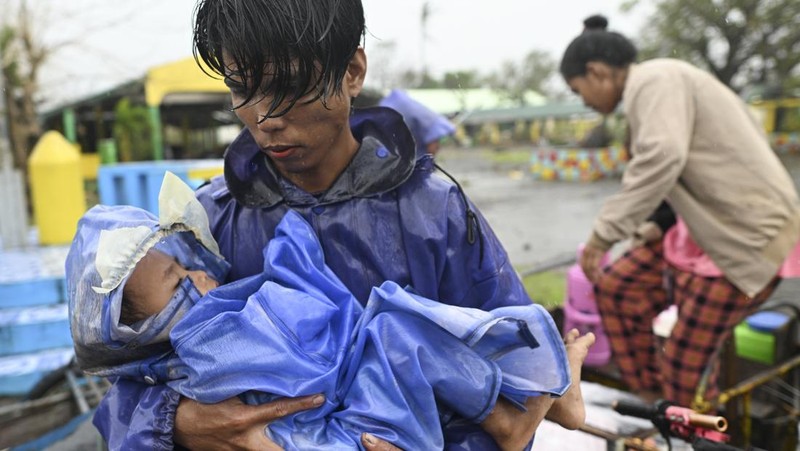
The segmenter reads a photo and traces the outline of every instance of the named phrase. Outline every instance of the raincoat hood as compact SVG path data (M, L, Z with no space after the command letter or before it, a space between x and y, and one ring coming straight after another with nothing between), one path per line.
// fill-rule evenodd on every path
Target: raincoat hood
M437 113L410 97L404 90L394 90L379 102L381 106L388 107L395 110L401 114L412 134L416 145L416 154L418 158L427 155L427 144L451 135L455 132L455 127L447 118Z
M210 232L205 210L196 199L192 190L173 174L166 173L159 197L159 218L142 209L129 206L95 206L82 217L66 260L66 276L72 335L78 362L87 373L103 375L113 366L131 365L130 371L137 373L135 361L159 354L169 350L168 332L174 324L200 296L188 277L181 283L176 293L160 313L129 326L119 323L124 286L136 265L150 249L156 249L175 258L181 265L190 270L203 270L216 280L223 281L230 267L219 254L219 250Z
M388 108L377 107L367 109L355 110L350 119L351 130L361 145L353 160L329 189L319 199L296 187L280 176L269 160L263 153L248 130L243 130L225 153L224 175L228 190L235 199L246 207L270 207L285 201L289 206L322 205L344 201L352 198L380 194L396 188L408 179L413 172L415 161L413 138L407 127L402 126L403 118L398 112ZM374 177L378 172L386 176Z

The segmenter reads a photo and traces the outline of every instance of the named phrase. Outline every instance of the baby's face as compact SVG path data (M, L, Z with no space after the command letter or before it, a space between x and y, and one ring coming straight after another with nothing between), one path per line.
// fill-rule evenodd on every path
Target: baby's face
M198 270L190 271L183 267L172 257L152 248L139 262L136 266L125 286L126 296L132 298L139 305L139 309L148 316L154 315L163 310L177 290L181 282L185 277L189 277L199 292L204 295L212 289L217 287L218 283L205 272Z

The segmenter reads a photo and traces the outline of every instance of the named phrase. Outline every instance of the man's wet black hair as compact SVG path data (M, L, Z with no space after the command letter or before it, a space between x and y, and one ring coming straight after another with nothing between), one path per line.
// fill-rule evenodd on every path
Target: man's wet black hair
M637 50L631 41L619 33L607 31L608 21L603 15L593 15L584 20L584 31L571 42L565 51L560 66L560 71L563 77L567 81L577 76L582 76L586 74L586 63L594 61L603 62L614 67L625 67L636 61Z
M365 22L361 0L200 0L195 11L195 23L193 49L195 59L204 61L213 73L224 78L229 85L240 86L245 100L233 108L238 108L264 96L271 98L271 104L264 118L283 115L305 96L313 94L302 102L310 103L321 98L323 102L331 96L341 93L343 79L349 63L364 38ZM233 67L225 66L224 53ZM231 74L236 76L235 81L230 79Z

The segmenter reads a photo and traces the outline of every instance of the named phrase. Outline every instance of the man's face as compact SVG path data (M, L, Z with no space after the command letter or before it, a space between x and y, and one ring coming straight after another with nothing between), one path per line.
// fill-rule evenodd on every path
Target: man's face
M182 266L173 257L152 248L139 262L126 283L124 290L126 299L136 303L139 311L149 316L155 315L164 309L178 288L181 282L185 277L189 277L199 292L204 295L212 289L217 287L218 283L201 270L188 270Z
M359 49L351 61L344 79L342 92L328 97L324 104L321 98L307 104L302 98L285 115L263 119L271 103L270 96L259 96L234 111L248 129L264 154L268 156L280 173L294 184L308 192L319 192L328 189L348 163L359 146L349 129L350 98L357 96L361 89L366 69L366 61L363 50ZM229 64L231 75L225 80L230 89L233 105L239 105L245 100L247 91L236 74L236 67ZM314 98L312 92L307 98Z

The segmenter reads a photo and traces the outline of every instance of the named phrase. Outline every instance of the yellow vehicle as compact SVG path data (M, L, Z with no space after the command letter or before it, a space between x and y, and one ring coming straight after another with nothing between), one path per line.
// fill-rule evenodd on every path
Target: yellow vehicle
M775 151L781 153L800 152L800 98L780 98L776 99L761 100L750 102L751 111L761 123L770 139L770 143Z

